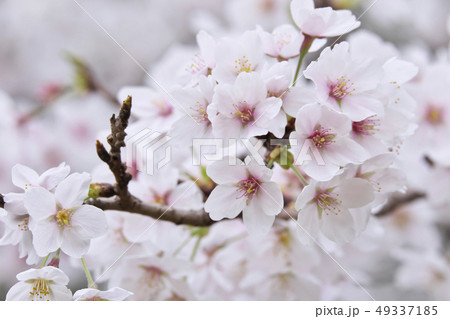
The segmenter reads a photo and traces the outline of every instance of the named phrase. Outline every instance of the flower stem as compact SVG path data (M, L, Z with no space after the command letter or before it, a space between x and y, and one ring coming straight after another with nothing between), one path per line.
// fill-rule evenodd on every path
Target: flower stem
M88 288L97 288L97 286L92 278L92 277L84 259L85 258L81 258L81 260L83 267L84 270L88 281Z
M304 58L308 52L315 38L316 37L308 36L310 35L305 35L305 37L301 46L300 50L300 54L299 59L292 86L295 86L301 67L302 63Z
M293 164L289 164L289 166L295 173L299 178L304 185L304 186L308 185L308 183L305 178L304 178Z
M43 268L46 264L47 261L50 256L51 253L49 253L44 259L41 264L40 267L41 268Z
M201 239L204 237L202 236L198 236L193 249L192 253L190 257L190 260L191 262L194 261L196 255L200 245Z
M178 255L185 246L189 243L192 238L193 237L190 236L173 252L172 256L174 257Z
M268 164L267 167L270 168L272 167L275 160L276 159L271 159Z
M58 268L59 268L60 253L61 249L59 248L56 252L55 256L52 259L48 265L48 266L52 266Z

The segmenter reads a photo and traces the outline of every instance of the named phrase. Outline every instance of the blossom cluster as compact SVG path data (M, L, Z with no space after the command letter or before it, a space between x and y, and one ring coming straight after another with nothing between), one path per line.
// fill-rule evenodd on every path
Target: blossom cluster
M341 243L348 242L366 227L364 222L358 226L356 220L368 220L370 214L390 193L403 190L404 178L399 170L393 168L396 148L415 129L410 120L414 102L403 86L417 74L417 66L397 58L396 52L388 51L375 54L370 48L377 45L377 39L360 35L323 49L317 60L309 64L302 73L305 79L298 76L304 56L308 53L323 48L327 37L340 36L357 28L360 23L349 11L314 7L313 1L291 1L291 13L295 24L282 24L269 33L260 27L237 36L216 39L202 30L197 36L199 52L187 63L181 63L177 71L171 73L172 85L167 88L123 87L118 94L119 100L132 95L138 120L133 124L135 130L145 127L170 135L175 152L172 166L182 172L187 168L193 171L191 175L201 178L199 169L192 168L192 157L200 157L208 178L217 184L205 203L205 210L213 220L236 217L242 212L243 222L251 234L267 233L273 224L276 216L286 208L285 199L295 203L299 226L310 239L315 239L320 231L333 241ZM273 141L284 138L288 143L289 153L293 155L292 168L304 177L298 184L298 194L290 198L283 198L280 184L273 182L273 171L250 156L243 162L226 159L212 163L207 161L201 152L189 155L193 139L249 140L253 145L263 138ZM258 149L260 153L281 152L282 147L272 149ZM245 158L247 153L233 155Z
M6 296L7 300L271 300L373 299L361 286L370 286L376 295L379 282L374 266L389 258L397 263L390 285L398 289L417 289L433 293L436 298L447 299L450 276L436 222L449 222L447 209L450 186L450 154L446 145L450 122L449 111L450 59L442 52L440 60L435 61L418 49L403 52L371 32L357 29L362 24L350 10L315 7L313 0L274 1L270 18L250 27L237 18L232 33L210 27L197 33L195 48L175 47L152 68L148 86L123 86L116 95L119 103L132 96L132 118L127 130L127 151L133 148L133 141L147 129L166 137L171 159L161 168L156 165L168 156L165 148L155 148L150 165L157 167L152 175L143 169L149 159L138 149L127 165L131 180L127 187L136 202L163 209L161 216L175 212L181 215L197 214L209 217L209 225L181 225L145 216L134 207L123 204L118 197L107 203L118 204L112 209L99 209L102 198L97 186L107 182L115 191L115 172L103 164L82 173L70 173L70 167L63 163L40 174L27 166L16 164L12 169L12 184L21 191L2 194L3 207L0 211L1 246L17 246L20 255L31 268L20 273ZM56 111L78 142L95 134L99 140L108 140L105 126L86 127L95 115L105 117L107 105L74 121L72 112ZM7 117L5 124L26 121L16 113L10 98L0 96L0 108ZM71 293L68 274L81 269L86 273L88 287ZM230 10L235 13L244 11L244 4L253 3L250 12L256 15L261 1L233 1ZM386 210L391 200L401 196L419 198L416 202ZM74 142L64 145L66 154L87 152ZM287 4L292 22L280 13ZM20 136L20 125L8 129ZM411 281L417 271L427 275Z

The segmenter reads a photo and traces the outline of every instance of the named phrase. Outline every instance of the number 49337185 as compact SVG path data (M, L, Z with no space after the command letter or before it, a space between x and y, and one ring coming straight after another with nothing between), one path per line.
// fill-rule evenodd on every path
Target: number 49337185
M389 315L393 316L398 315L402 316L403 315L415 315L419 316L423 315L427 316L428 315L434 316L438 314L437 306L378 306L375 312L376 312L380 315L385 315L385 316Z

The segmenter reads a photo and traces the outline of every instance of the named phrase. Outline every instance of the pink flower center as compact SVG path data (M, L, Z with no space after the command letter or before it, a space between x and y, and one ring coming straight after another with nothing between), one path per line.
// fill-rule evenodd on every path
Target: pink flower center
M326 191L320 191L316 194L315 199L315 201L317 205L320 210L320 212L325 212L326 215L329 215L331 213L338 215L341 211L340 206L341 208L342 201L338 199L339 195L340 194L333 193L330 191L324 190Z
M271 13L276 9L276 5L274 0L265 0L260 3L261 7L264 12Z
M164 100L161 99L160 101L159 99L155 101L152 101L154 105L158 108L158 115L162 117L166 117L170 116L173 112L173 106L169 104Z
M164 285L163 281L163 277L165 274L165 272L159 268L154 266L149 266L141 265L143 266L139 266L144 269L145 273L145 281L148 286L153 288L153 289L157 290L163 286Z
M143 267L148 274L152 277L154 278L158 278L162 277L164 273L160 268L153 266L143 266Z
M335 142L334 140L337 134L333 134L330 129L326 129L320 126L318 126L314 131L312 135L311 134L309 138L313 141L317 148L322 148Z
M150 191L152 195L152 202L157 204L164 205L169 205L168 201L169 193L162 194L162 195L152 189L150 189Z
M358 122L352 122L352 130L355 134L360 135L364 135L366 136L376 134L374 133L380 130L377 127L380 125L379 120L373 117L368 118Z
M203 71L206 67L206 63L202 56L198 53L193 56L190 64L186 67L186 71L192 74L196 74Z
M425 114L425 120L430 124L436 126L436 125L440 125L444 123L444 109L436 106L429 106Z
M355 91L353 88L354 83L350 81L350 80L343 76L341 76L341 77L337 79L335 83L330 86L330 89L329 96L334 98L339 102L345 97L348 95L353 95L351 94Z
M269 90L267 94L267 97L275 97L280 98L290 89L284 89L286 90L273 91Z
M287 45L292 42L292 36L290 33L284 32L274 32L273 34L276 46L277 46L278 51L280 51Z
M246 126L249 122L253 122L254 120L254 108L250 106L245 102L240 105L236 106L237 105L234 105L236 112L234 113L234 117L242 123L242 126Z
M252 198L256 195L259 187L259 185L257 181L254 177L250 177L237 183L237 190L238 194L239 194L237 198L247 197L247 205Z

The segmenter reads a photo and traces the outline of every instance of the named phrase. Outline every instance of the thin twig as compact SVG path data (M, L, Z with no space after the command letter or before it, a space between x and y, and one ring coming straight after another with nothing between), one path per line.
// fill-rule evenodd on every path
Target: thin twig
M412 202L418 199L425 198L426 194L418 192L411 192L413 193L409 193L402 196L393 196L388 202L375 216L379 217L383 217L388 215L396 210L402 206Z
M4 198L4 197L1 193L0 195L0 208L4 208L4 203L5 205Z
M75 68L76 76L78 82L81 82L83 88L91 92L97 92L104 96L108 100L113 104L117 104L117 100L115 96L104 87L97 79L89 66L85 62L74 56L70 54L66 55Z
M122 207L130 207L135 199L128 191L128 182L132 179L132 175L128 173L126 164L121 161L121 148L125 146L125 139L126 135L125 130L127 127L131 112L131 105L132 101L131 96L128 96L126 100L123 102L117 118L114 113L110 120L111 126L111 134L106 138L110 147L109 153L98 139L96 145L97 153L101 160L107 164L114 175L116 182L114 186L115 195L116 193L120 200L119 202Z

